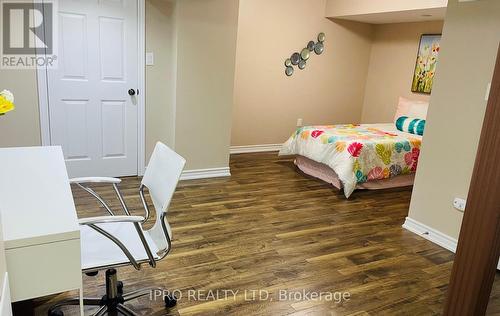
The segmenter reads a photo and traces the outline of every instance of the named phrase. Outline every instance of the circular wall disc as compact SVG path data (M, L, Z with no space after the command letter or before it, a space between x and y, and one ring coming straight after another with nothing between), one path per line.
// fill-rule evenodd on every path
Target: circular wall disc
M287 59L286 59L284 64L285 64L286 67L290 67L292 64L291 59L289 58Z
M291 67L286 67L285 72L286 75L288 76L292 76L292 75L294 71L293 67L289 66Z
M299 61L300 63L301 58L300 54L297 52L293 54L292 53L291 59L290 57L292 65L298 65Z
M326 37L325 33L321 32L323 33L319 33L318 36L318 41L322 43L323 42L325 41Z
M305 68L306 66L306 62L305 60L301 60L298 65L299 69L301 69L301 70Z
M323 43L319 42L317 44L316 42L315 48L314 50L317 55L321 55L322 54L324 50L324 46Z
M314 41L310 41L307 46L307 47L311 53L312 52L314 51L315 43Z
M301 59L304 60L308 60L310 56L310 52L308 48L304 48L301 52Z

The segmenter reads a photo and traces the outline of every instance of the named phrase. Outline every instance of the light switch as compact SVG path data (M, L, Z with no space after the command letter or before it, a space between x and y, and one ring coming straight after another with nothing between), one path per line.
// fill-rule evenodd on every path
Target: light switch
M151 66L154 65L154 53L150 52L148 53L146 53L146 64L147 66Z

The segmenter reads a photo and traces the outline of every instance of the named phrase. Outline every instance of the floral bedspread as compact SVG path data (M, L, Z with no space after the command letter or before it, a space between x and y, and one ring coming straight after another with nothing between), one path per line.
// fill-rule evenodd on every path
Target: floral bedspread
M347 198L351 195L358 183L374 180L379 180L404 174L410 174L416 171L420 152L421 140L420 136L397 131L393 124L374 124L354 125L343 125L309 126L298 128L282 147L279 155L301 155L318 162L328 165L336 172L344 187L344 193Z

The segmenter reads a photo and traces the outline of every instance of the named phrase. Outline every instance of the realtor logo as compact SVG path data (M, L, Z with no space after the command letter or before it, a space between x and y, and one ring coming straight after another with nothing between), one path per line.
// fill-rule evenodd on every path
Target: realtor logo
M2 31L1 68L16 68L23 69L36 68L42 66L54 66L54 62L57 58L56 54L55 18L54 20L55 3L50 1L35 1L31 2L23 1L1 1Z

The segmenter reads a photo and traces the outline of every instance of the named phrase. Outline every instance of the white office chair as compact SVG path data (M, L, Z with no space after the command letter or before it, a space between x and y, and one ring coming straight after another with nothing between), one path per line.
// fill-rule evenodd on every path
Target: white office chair
M120 179L96 177L71 179L70 182L75 184L89 193L97 199L109 214L109 216L86 218L79 220L81 233L82 271L88 275L95 275L101 270L106 270L106 294L101 298L84 298L84 305L100 306L94 315L99 316L108 314L138 315L123 304L128 301L142 296L149 295L155 290L160 290L165 293L162 289L156 288L141 289L127 294L123 294L123 283L118 281L115 268L132 264L138 271L143 263L147 263L152 267L156 267L156 262L164 258L170 252L172 235L170 227L166 219L167 210L185 164L185 159L163 144L158 142L151 157L139 189L139 193L145 212L145 216L131 216L117 185L122 181ZM111 184L126 215L116 215L101 197L94 190L84 185L90 183L107 183ZM143 230L142 225L150 217L150 212L144 196L144 188L148 188L156 213L155 225L150 230ZM79 305L79 300L75 298L61 302L51 307L48 312L49 316L60 316L64 314L59 307L67 305ZM167 308L175 306L176 298L171 295L165 295L165 304Z

